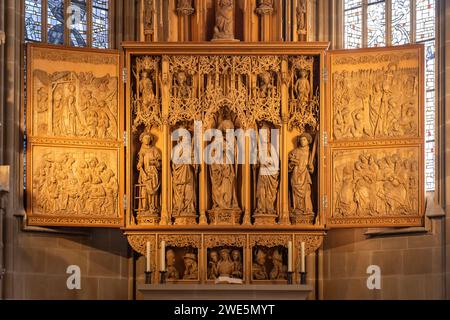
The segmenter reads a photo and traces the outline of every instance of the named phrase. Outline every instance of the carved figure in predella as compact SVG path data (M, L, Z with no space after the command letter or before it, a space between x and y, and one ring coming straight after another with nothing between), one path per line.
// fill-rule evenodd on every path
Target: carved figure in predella
M287 280L287 273L288 269L284 262L283 257L283 253L281 247L270 248L262 247L257 247L253 259L252 270L253 280ZM267 272L268 268L271 268L269 272Z
M289 153L288 159L289 161L289 171L291 175L290 184L292 203L292 216L296 217L299 216L313 216L313 206L311 197L312 183L311 175L314 171L314 161L317 145L317 140L314 141L313 149L311 152L310 147L313 142L313 140L310 134L305 132L297 138L297 147Z
M418 150L414 148L396 150L378 151L362 150L337 152L334 156L333 172L335 177L333 217L373 217L397 215L413 215L418 213L419 173Z
M392 61L385 67L374 68L369 70L352 70L350 66L347 70L340 71L333 73L333 135L336 140L347 139L384 138L395 137L417 137L419 133L418 83L418 69L401 67L398 62Z
M266 267L266 259L267 255L265 251L261 249L257 249L254 259L256 259L253 261L255 261L252 266L252 275L254 280L268 280L269 278Z
M107 154L98 154L93 152L67 151L57 152L46 149L42 155L35 154L33 181L33 214L73 216L91 215L102 217L118 217L118 181L115 173L117 168L111 164L115 157Z
M193 149L191 153L191 156L183 154L184 150L184 141L183 143L184 136L180 136L177 146L174 148L173 153L172 169L173 200L172 216L176 217L181 215L184 216L196 216L196 187L195 183L197 174L198 166L193 164Z
M180 274L177 269L176 266L176 257L175 253L172 249L168 249L166 252L166 257L167 275L167 279L170 280L177 280L180 278Z
M117 139L117 117L118 109L117 105L118 83L117 77L112 77L108 74L102 77L95 76L91 73L79 73L67 71L63 72L57 72L50 74L41 70L35 70L33 75L34 79L34 93L35 97L33 115L33 134L43 136L72 137L79 137L97 139Z
M243 278L243 265L242 260L241 251L236 249L232 250L228 248L222 248L219 250L215 250L210 251L209 255L208 268L208 280L214 280L220 277L229 277L241 279Z
M183 257L184 261L185 269L183 276L184 281L185 280L197 280L198 278L198 270L197 255L194 253L187 252Z
M138 158L137 169L139 173L138 184L138 196L139 200L138 217L149 216L158 216L160 209L159 196L161 183L160 174L162 157L161 152L155 145L155 135L145 132L140 135L141 147L138 154Z

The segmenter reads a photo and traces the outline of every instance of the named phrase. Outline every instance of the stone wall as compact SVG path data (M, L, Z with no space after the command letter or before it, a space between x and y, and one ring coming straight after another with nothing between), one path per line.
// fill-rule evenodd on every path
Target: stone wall
M324 242L323 251L323 278L322 295L324 299L445 299L444 256L443 252L445 243L443 235L444 218L433 219L431 232L369 237L365 235L366 229L356 229L334 230L330 231ZM368 290L367 285L367 268L371 265L378 265L381 270L381 290Z

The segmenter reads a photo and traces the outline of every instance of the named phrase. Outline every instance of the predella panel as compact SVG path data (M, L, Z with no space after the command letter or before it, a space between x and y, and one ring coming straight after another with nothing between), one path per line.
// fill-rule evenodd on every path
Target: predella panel
M333 227L345 226L401 226L422 225L424 210L423 125L423 45L390 48L337 51L329 53L329 69L330 79L328 86L327 128L330 133L328 147L328 158L331 163L328 167L328 193L330 201L327 224Z
M121 197L123 185L121 168L123 153L120 129L123 123L121 117L122 112L119 108L119 58L117 52L109 51L85 50L30 44L28 48L27 61L27 102L26 106L27 124L27 203L28 223L32 225L91 226L121 226L122 222Z

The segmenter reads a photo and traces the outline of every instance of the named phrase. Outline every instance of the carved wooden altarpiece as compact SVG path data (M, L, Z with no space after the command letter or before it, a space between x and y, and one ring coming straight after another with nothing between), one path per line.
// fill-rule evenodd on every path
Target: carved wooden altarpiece
M328 51L328 43L124 43L121 58L123 70L120 78L118 53L86 53L72 49L56 49L33 45L29 47L27 77L27 167L28 223L35 225L83 226L122 226L132 248L141 254L146 254L146 243L150 242L152 266L158 271L161 241L165 241L168 280L177 283L208 283L223 275L235 277L247 283L286 283L287 246L292 241L295 272L299 263L301 242L305 243L306 255L315 252L320 246L327 229L336 227L387 226L417 226L423 224L424 205L423 150L423 47L419 45L391 48L344 51ZM250 160L260 151L252 144L251 135L243 136L241 153L232 155L246 160L242 163L205 163L201 157L213 142L203 137L208 129L254 131L279 129L279 156L276 161L279 171L264 171L268 164ZM190 153L191 163L174 163L174 155L181 155L176 146L181 143L199 146L199 153ZM193 136L193 141L178 137L172 142L172 134L178 129Z

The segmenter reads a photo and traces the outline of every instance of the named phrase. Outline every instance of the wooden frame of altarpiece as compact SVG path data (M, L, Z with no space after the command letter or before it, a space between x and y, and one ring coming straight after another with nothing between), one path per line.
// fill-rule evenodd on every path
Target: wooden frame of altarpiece
M246 279L251 281L253 246L285 246L292 239L295 253L304 240L308 253L318 249L326 229L344 227L420 226L424 222L424 133L423 116L424 82L423 45L342 51L327 51L328 43L124 43L120 59L117 52L59 47L32 44L28 46L27 67L27 219L29 225L50 226L123 227L132 248L144 255L147 240L157 261L156 251L161 240L175 247L195 248L199 265L205 265L209 246L239 245L245 248ZM206 121L226 106L244 130L267 121L281 129L279 189L276 204L277 217L253 217L255 208L253 167L247 162L239 167L238 192L241 219L221 223L217 217L211 220L211 190L206 163L199 164L197 215L173 222L171 172L171 131L179 123L196 120ZM289 154L295 147L296 138L312 126L317 137L316 173L312 175L314 218L293 218L289 170ZM139 217L136 203L140 201L137 193L138 175L136 168L141 135L144 131L156 137L156 146L161 152L160 213L155 217ZM293 85L305 68L311 93L306 96L318 107L306 115L291 106L298 103ZM199 91L189 97L189 108L174 101L175 74L182 71L190 87ZM151 80L151 99L145 112L136 113L142 88L137 89L136 82L143 73ZM261 73L272 75L270 98L260 99L244 86L259 86ZM223 88L208 103L215 106L212 111L202 100L207 93L198 89L215 83ZM237 76L225 84L218 76L199 78L199 74L235 72ZM249 139L245 139L245 157L250 157ZM240 89L225 96L224 90L234 87ZM204 272L192 281L206 281ZM315 110L316 122L310 119ZM200 72L199 61L205 64Z

